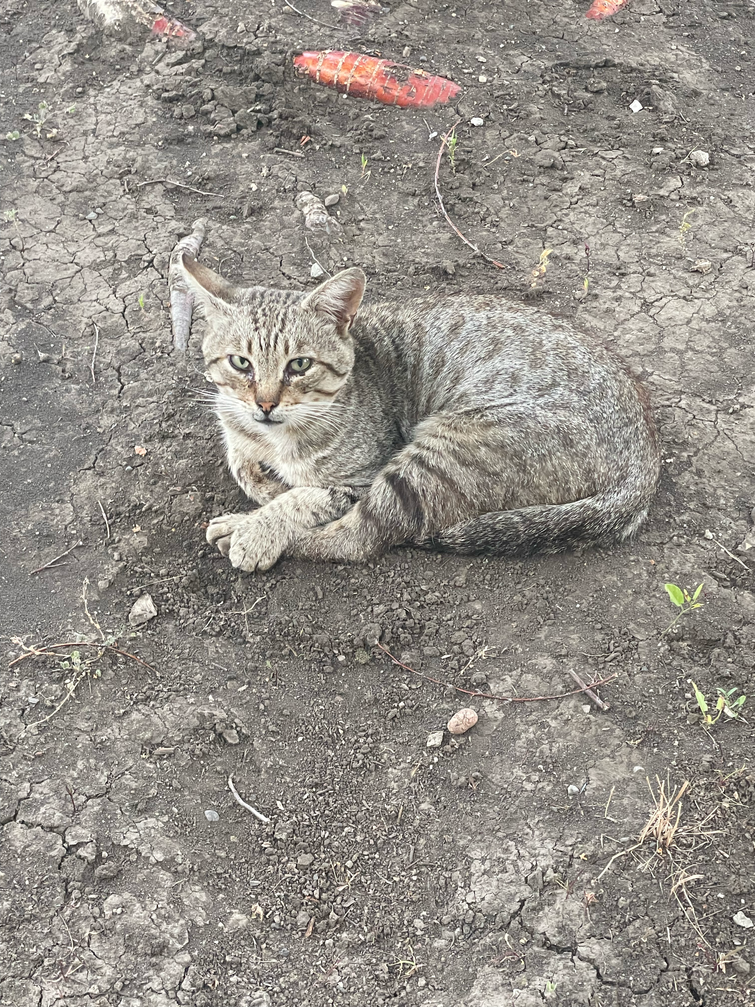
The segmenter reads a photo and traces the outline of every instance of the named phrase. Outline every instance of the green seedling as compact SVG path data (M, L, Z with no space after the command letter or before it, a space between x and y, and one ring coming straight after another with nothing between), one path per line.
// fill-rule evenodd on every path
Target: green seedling
M703 726L708 729L715 725L722 715L730 719L737 719L740 715L747 698L745 694L734 697L739 690L735 687L725 690L719 687L716 690L717 696L713 712L704 694L698 687L695 682L690 680L694 693L696 702L701 714Z
M694 208L687 211L683 216L682 221L679 227L679 241L682 249L686 250L687 237L692 228L691 218L697 213L697 209Z
M369 178L371 172L367 171L368 160L367 156L363 152L361 155L361 179Z
M50 108L46 101L39 102L36 112L27 113L22 117L33 124L34 128L34 132L37 138L41 137L42 128L47 121L50 115ZM51 134L47 134L49 139L56 134L58 130L53 130Z
M138 305L143 312L145 309L145 297L144 293L140 293L138 300Z
M4 223L12 223L16 222L17 218L17 209L14 208L2 211L1 218Z
M700 583L691 596L687 590L672 583L666 583L664 586L670 600L679 610L677 615L663 633L664 636L673 628L681 617L693 611L702 607L704 603L698 600L703 588L704 584Z
M19 139L21 135L18 130L14 130L6 133L5 139L9 141L14 141Z

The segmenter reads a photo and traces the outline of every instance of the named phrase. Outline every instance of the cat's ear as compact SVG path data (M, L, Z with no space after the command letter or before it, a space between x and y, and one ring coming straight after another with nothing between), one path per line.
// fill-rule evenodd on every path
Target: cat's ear
M353 322L363 297L366 281L365 273L360 268L349 268L338 273L321 284L301 302L301 307L321 315L334 322L339 332L344 336Z
M237 288L211 269L184 253L181 261L187 285L189 289L194 296L198 307L205 313L214 310L221 310L225 305L234 303L237 295Z

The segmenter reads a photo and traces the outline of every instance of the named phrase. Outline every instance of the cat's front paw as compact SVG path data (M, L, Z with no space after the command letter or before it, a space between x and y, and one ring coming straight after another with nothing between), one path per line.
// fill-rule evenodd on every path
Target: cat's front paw
M282 555L285 545L283 530L280 523L262 509L253 513L224 515L213 519L209 524L206 534L207 541L217 546L220 552L229 559L233 566L246 572L265 571L271 568Z

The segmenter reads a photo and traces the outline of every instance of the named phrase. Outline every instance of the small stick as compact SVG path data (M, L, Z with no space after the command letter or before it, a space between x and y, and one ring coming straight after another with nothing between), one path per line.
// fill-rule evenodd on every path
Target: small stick
M447 222L462 241L476 254L480 256L486 261L500 269L506 269L504 265L480 250L480 248L468 240L465 236L453 222L446 211L440 190L439 181L439 173L442 155L449 137L461 120L458 120L446 133L442 139L437 158L435 170L434 181L436 196L442 213Z
M393 656L387 648L378 642L377 647L386 653L395 664L417 676L433 683L465 694L475 698L483 698L503 702L531 702L553 700L565 698L583 693L587 690L587 686L571 692L554 695L530 697L500 696L464 688L432 677L416 670L403 663ZM590 683L590 687L597 687L608 683L616 678L617 674L613 673L610 677Z
M90 367L90 371L92 376L93 386L96 382L95 369L94 369L99 340L99 329L96 322L92 321L92 324L94 328L95 336L95 342Z
M288 7L301 16L313 22L335 30L339 30L339 27L323 21L304 12L295 7L294 4L286 0L283 8Z
M606 703L599 697L592 690L575 671L569 669L568 672L575 682L581 689L592 701L596 705L602 710L606 711L610 709L610 704Z
M10 668L22 661L30 657L37 656L56 656L50 651L71 647L94 647L111 651L120 655L128 658L142 665L151 671L156 670L136 656L130 653L110 645L99 642L67 642L62 643L47 645L40 648L29 648L27 652L12 661L8 666ZM21 643L19 639L14 639L14 642Z
M733 560L740 564L743 568L749 572L749 567L720 542L711 535L710 540L720 548Z
M317 258L309 243L306 234L304 237L305 243L315 263L322 269L324 274L328 276L332 275L322 264Z
M58 563L58 561L71 553L78 547L82 546L83 542L79 539L74 545L45 564L31 571L29 577L50 568L54 568L54 565Z
M224 194L217 193L212 191L202 190L180 182L166 178L161 178L157 179L147 180L135 184L137 189L146 185L157 184L167 184L181 188L203 195L225 198Z
M241 798L234 785L232 775L229 775L228 780L228 786L233 796L239 805L254 815L258 820L264 824L270 824L270 819L256 809Z
M200 218L193 222L191 233L178 241L170 256L168 274L168 285L170 296L170 309L175 349L185 352L187 348L191 326L193 303L193 297L187 283L183 265L183 255L187 253L197 260L206 230L206 219Z
M102 504L98 498L97 502L104 520L106 528L106 541L111 539L111 532L109 522L106 513Z
M273 149L273 153L277 153L289 155L298 158L303 158L306 156L300 151L294 151L283 148L277 147Z

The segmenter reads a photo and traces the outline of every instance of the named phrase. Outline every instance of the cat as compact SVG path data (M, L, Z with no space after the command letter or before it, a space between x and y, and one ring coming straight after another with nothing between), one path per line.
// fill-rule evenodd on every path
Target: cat
M366 561L401 543L463 554L517 555L625 540L644 521L659 478L659 446L647 393L616 359L562 321L494 295L428 296L404 302L361 307L367 277L359 268L344 269L307 293L234 285L184 254L184 278L207 325L203 348L208 377L216 384L215 408L223 430L230 471L257 509L212 518L206 538L243 571L266 571L283 556L341 562Z

